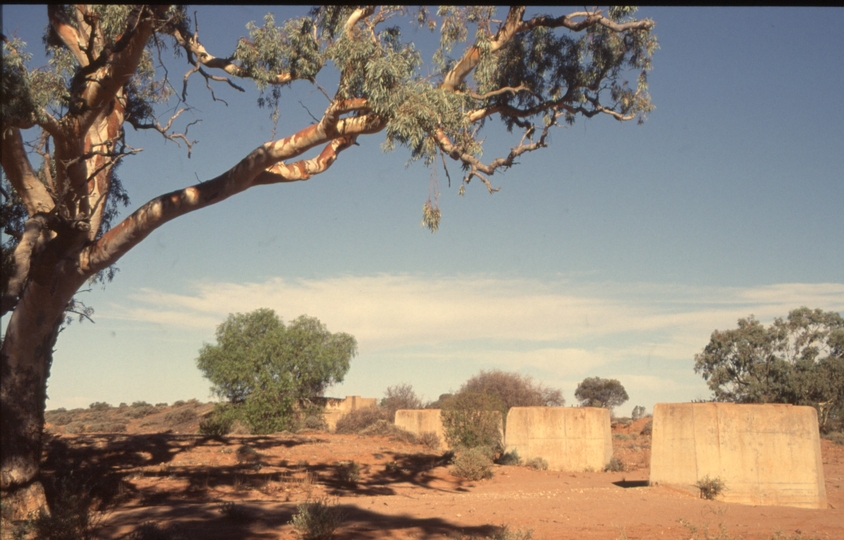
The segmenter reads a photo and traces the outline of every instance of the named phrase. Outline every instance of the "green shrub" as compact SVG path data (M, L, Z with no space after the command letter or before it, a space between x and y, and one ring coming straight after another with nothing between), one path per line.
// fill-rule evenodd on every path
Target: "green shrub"
M522 460L518 454L517 450L511 450L513 451L502 453L501 455L495 462L496 464L508 466L521 465Z
M483 446L497 448L502 447L501 418L501 404L495 396L491 394L469 391L456 394L447 401L442 409L441 416L445 437L450 446L472 448Z
M650 436L652 433L652 426L653 422L651 418L645 425L644 425L640 433L642 435Z
M525 463L525 466L537 470L548 470L548 463L544 458L540 457L536 457L529 460Z
M726 488L725 484L719 477L711 478L707 474L694 485L700 490L700 497L708 500L712 500L719 496Z
M199 423L199 432L204 435L215 436L222 436L226 435L231 431L233 423L237 418L237 412L236 408L228 404L218 403L210 414Z
M290 523L298 535L304 540L328 540L334 536L334 532L341 524L343 520L343 515L336 507L331 506L327 498L313 501L307 501L297 506L297 512L293 517Z
M458 452L452 461L452 465L451 472L456 476L473 481L490 478L493 476L492 470L493 460L488 456L488 452L481 448L476 447L474 448L467 448Z
M378 407L368 407L355 410L345 415L338 420L335 430L337 434L357 434L381 420L389 422L387 411Z
M254 463L259 462L262 456L252 447L247 444L238 447L236 451L236 456L238 463Z

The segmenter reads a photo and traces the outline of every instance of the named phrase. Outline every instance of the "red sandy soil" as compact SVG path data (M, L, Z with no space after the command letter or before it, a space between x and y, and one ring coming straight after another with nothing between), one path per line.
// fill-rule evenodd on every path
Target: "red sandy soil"
M145 521L192 539L298 539L289 522L302 501L327 498L344 512L344 521L335 538L393 539L482 538L493 534L506 524L510 532L531 530L533 539L740 539L803 538L844 539L844 447L823 439L822 450L829 509L821 510L732 504L700 499L666 487L647 487L650 437L641 432L648 418L626 425L613 426L615 455L627 465L626 472L589 472L579 473L539 471L520 466L494 466L494 477L484 481L466 481L452 475L439 454L421 446L379 437L331 434L317 431L261 436L233 436L219 438L177 433L147 434L132 433L108 434L54 435L47 448L46 473L65 466L103 480L111 507L103 516L102 538L121 539ZM338 466L352 460L360 465L360 478L356 485L343 484L337 477ZM256 453L237 451L246 444Z

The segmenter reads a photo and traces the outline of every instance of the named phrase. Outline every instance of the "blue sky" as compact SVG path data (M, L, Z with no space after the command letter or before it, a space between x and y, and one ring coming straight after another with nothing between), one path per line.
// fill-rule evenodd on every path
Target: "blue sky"
M380 397L388 386L406 381L428 400L454 389L481 369L517 370L561 390L570 405L578 382L589 376L619 378L631 397L617 412L628 415L633 406L707 398L711 393L693 369L693 358L707 343L712 330L733 328L738 318L753 314L765 324L801 305L844 313L844 111L838 102L844 90L844 73L837 60L844 47L844 8L642 8L638 15L655 19L660 45L649 80L656 109L643 126L596 117L553 132L550 148L525 156L518 166L491 179L502 190L492 195L475 179L461 198L442 172L407 163L407 152L382 153L383 136L364 137L327 172L303 183L259 187L163 226L120 261L115 282L78 296L96 310L94 323L73 324L59 336L48 391L48 408L86 406L92 402L209 400L209 386L195 366L197 352L227 315L269 306L287 321L303 313L320 318L331 330L355 334L360 348L344 383L329 389L329 395ZM199 79L189 86L189 102L197 109L184 118L203 120L189 132L198 142L189 160L184 149L144 133L128 132L129 143L145 150L118 171L133 200L127 213L155 196L217 175L272 136L268 111L257 108L255 86L244 80L245 95L217 85L215 92L229 104L213 103ZM278 23L304 7L198 7L200 39L213 54L228 55L249 21L259 21L271 9ZM284 136L305 126L326 107L325 97L307 82L287 89L277 133ZM3 5L3 33L23 38L41 66L41 32L46 23L46 8ZM444 218L436 235L420 226L422 204L436 191ZM517 143L499 129L489 131L486 159ZM423 51L431 51L428 32L408 30ZM181 59L170 73L177 82L188 68ZM317 80L328 89L335 78L328 75ZM450 163L451 177L459 182L459 166Z

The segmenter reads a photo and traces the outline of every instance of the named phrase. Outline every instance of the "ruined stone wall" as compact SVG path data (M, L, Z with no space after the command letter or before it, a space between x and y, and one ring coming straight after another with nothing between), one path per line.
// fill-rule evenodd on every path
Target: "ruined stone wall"
M441 448L445 448L447 444L445 440L444 432L440 414L441 409L424 409L416 410L397 410L395 420L396 426L417 435L427 432L432 432L438 436Z

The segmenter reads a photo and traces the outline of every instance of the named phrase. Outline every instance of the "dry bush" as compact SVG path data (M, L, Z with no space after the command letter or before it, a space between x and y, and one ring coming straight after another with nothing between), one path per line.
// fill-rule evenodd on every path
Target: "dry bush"
M435 451L439 449L441 445L441 441L439 437L436 433L432 432L423 432L416 437L417 443L422 445L428 449Z
M488 453L485 449L476 447L461 450L453 459L451 471L453 475L473 481L491 478L493 475L492 470L493 460L489 457Z
M531 376L510 372L505 372L497 370L482 371L477 375L467 380L461 388L461 393L466 391L491 394L497 397L503 406L504 413L513 407L540 406L563 406L565 402L561 390L548 388L541 384L534 381Z
M79 434L85 432L85 426L83 422L78 421L74 421L64 426L64 432L70 434Z
M397 410L412 409L421 409L423 406L422 400L417 395L410 384L402 384L389 387L385 392L385 396L380 402L381 407L387 411L388 418L391 422L395 422L395 414Z
M74 415L68 412L64 409L59 410L45 412L45 421L56 426L62 426L66 425L70 423L74 420Z
M354 461L345 461L337 463L335 474L338 481L342 484L353 486L356 486L360 478L360 465Z
M338 420L335 430L337 434L354 434L359 433L365 429L381 420L389 421L387 411L379 407L368 407L355 410L345 415Z
M694 485L700 490L700 497L709 500L713 500L726 490L726 486L720 477L711 478L707 474Z
M525 462L525 466L537 470L548 470L548 463L544 458L540 457L535 457Z
M503 453L501 455L495 462L496 464L501 465L510 466L517 465L521 465L522 460L515 449L511 451Z
M416 444L418 441L416 435L396 426L385 419L381 419L359 431L358 434L364 436L383 436L388 437L392 440L412 444Z
M613 456L610 460L605 467L605 472L622 472L626 471L626 466L623 461L615 456Z
M194 421L198 415L196 409L192 407L183 407L166 413L164 416L164 423L169 426L173 426Z
M302 503L297 508L297 512L293 517L290 523L298 535L304 540L328 540L332 538L337 528L341 525L344 516L338 509L330 504L329 500L325 498Z
M93 423L86 428L86 432L115 433L121 433L126 432L127 428L126 424L124 423L112 421L106 421L102 422L97 422Z

